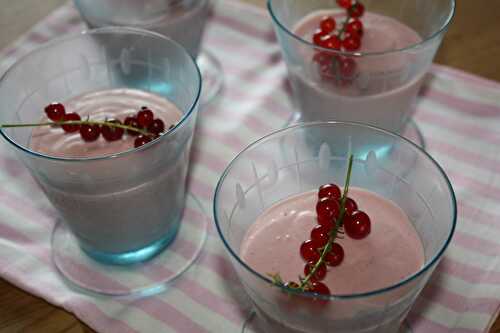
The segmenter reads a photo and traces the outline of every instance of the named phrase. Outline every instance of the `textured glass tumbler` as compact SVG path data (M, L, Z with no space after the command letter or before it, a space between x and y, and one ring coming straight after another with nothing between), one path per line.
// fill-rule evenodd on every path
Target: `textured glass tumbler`
M205 50L201 50L201 44L206 25L210 15L212 4L212 0L144 0L140 1L134 0L73 0L86 24L92 28L108 26L129 26L154 31L173 39L182 45L197 62L202 74L204 84L201 104L207 104L220 92L223 82L222 68L216 58Z
M255 308L258 327L264 332L397 332L416 298L440 260L452 237L456 221L456 204L453 190L446 175L437 163L419 147L399 136L371 126L353 123L320 122L300 124L273 133L253 143L239 154L227 167L217 185L214 202L214 217L220 235L240 279ZM314 296L310 293L290 294L273 284L268 276L260 274L247 265L240 256L240 247L246 232L261 214L272 205L293 195L313 190L326 183L344 184L349 152L355 155L350 185L374 192L398 205L408 216L420 238L424 249L425 263L419 271L393 285L361 294L350 294L322 296L327 302L320 306L308 300Z
M356 52L343 52L319 47L313 44L310 36L304 32L317 27L323 14L344 13L344 9L338 7L336 0L268 0L268 9L272 17L277 37L287 66L293 92L293 99L299 110L294 116L297 121L349 121L366 123L398 133L402 133L414 110L416 98L422 83L452 18L455 6L454 0L363 0L366 10L365 15L376 14L389 19L396 26L391 28L403 31L402 24L408 27L420 37L421 41L400 49L392 47L391 40L398 33L390 31L383 44L389 48L381 52L370 53ZM388 29L388 23L374 20L371 24L374 28L378 24L380 29ZM365 30L364 38L369 38L366 32L370 27ZM338 26L343 22L339 19Z
M201 80L197 66L185 50L177 43L160 35L143 30L123 28L102 28L51 42L25 56L4 75L0 82L0 97L1 103L0 123L38 123L42 117L44 107L54 101L63 102L72 97L91 92L115 88L135 88L164 97L176 105L184 115L172 130L146 145L117 154L94 158L61 158L42 155L30 149L32 128L2 128L1 133L27 167L76 239L84 252L100 262L115 264L131 264L146 260L156 255L176 238L185 202L185 192L190 150L197 114Z

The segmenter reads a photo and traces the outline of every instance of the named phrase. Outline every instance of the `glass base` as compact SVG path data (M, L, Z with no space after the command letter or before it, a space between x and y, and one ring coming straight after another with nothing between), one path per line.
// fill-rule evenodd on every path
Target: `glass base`
M202 49L198 56L196 61L201 73L202 79L201 106L204 107L213 102L216 98L221 92L223 87L224 81L224 74L220 63L214 55L205 49Z
M208 218L198 199L190 193L186 199L186 204L183 216L180 222L178 232L174 231L161 240L142 250L122 255L137 259L133 256L141 256L149 260L144 262L130 265L111 265L100 262L110 260L109 255L104 258L100 257L98 253L89 253L83 251L75 238L64 223L60 222L55 226L52 236L52 259L59 272L70 286L78 290L103 295L124 297L128 296L139 297L151 295L165 290L173 280L180 276L195 261L202 249L207 235ZM165 250L157 254L158 250L166 247ZM93 260L91 256L95 257L100 261Z
M258 326L258 320L257 315L255 311L252 311L248 316L244 323L243 324L241 331L241 333L266 333L261 330ZM403 323L399 329L398 333L411 333L413 332L410 327L406 320L404 320Z
M93 259L103 264L120 265L130 265L143 262L149 260L158 254L173 241L174 241L180 228L180 222L179 220L166 236L148 246L135 251L116 254L111 254L94 250L83 246L81 246L82 251ZM61 226L63 229L65 226Z

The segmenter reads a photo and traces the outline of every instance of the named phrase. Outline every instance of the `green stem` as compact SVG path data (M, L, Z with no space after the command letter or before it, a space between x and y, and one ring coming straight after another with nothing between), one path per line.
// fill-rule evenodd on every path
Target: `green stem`
M127 125L119 124L113 122L103 121L98 121L82 120L78 121L58 121L50 122L34 123L12 124L0 124L0 128L6 128L29 127L47 126L56 125L98 125L119 128L126 130L134 131L147 136L151 135L151 133L141 129Z
M339 31L339 32L338 36L341 40L343 36L342 36L345 31L346 26L351 18L350 12L348 8L347 10L347 14L345 19L342 25L342 27ZM355 6L353 5L357 4L357 1L355 1L352 5Z
M331 250L333 244L343 223L343 219L345 215L345 204L347 199L349 186L352 171L353 157L352 153L349 157L347 172L343 193L341 201L339 216L336 220L335 226L332 230L327 243L323 249L320 257L312 269L306 277L300 281L299 289L304 291L313 275L314 275L321 265L325 262L325 257Z

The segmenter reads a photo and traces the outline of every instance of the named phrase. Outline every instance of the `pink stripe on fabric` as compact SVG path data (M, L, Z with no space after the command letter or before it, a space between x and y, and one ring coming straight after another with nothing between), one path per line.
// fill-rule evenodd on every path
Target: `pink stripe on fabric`
M35 206L33 202L29 201L29 198L20 197L12 193L10 193L4 190L5 191L0 191L0 199L3 205L13 209L17 214L21 214L25 218L33 222L37 223L41 222L45 225L50 225L54 222L49 218L40 213L40 210Z
M271 40L271 36L273 33L272 28L270 24L268 25L268 29L264 31L258 29L253 26L244 23L233 18L229 16L223 15L220 12L214 17L214 21L218 23L226 26L232 28L230 29L236 30L242 33L260 40Z
M1 166L2 164L1 170L6 172L10 177L17 178L23 176L27 176L26 168L16 159L8 157L4 157L0 159Z
M438 74L443 73L453 76L458 79L467 83L472 83L479 86L500 89L500 82L499 82L482 77L479 77L473 74L468 73L458 69L436 64L433 64L432 71Z
M199 134L209 137L211 137L219 143L221 143L226 146L232 148L233 154L227 162L228 163L232 158L236 156L237 152L241 151L245 147L251 143L251 140L247 140L245 141L236 136L230 136L224 135L219 132L215 129L207 126L201 128L201 133Z
M496 173L500 173L500 161L486 155L490 151L489 147L484 147L483 152L471 151L467 150L460 147L455 144L453 144L434 138L428 141L429 150L436 150L456 159L462 161L466 163L474 166L483 170L491 171ZM492 150L495 147L491 147Z
M484 269L467 264L461 263L449 257L445 256L434 272L438 274L443 273L453 276L462 280L469 283L480 284L489 284L500 285L500 272L485 270Z
M140 299L130 304L140 309L152 317L168 325L178 332L202 333L209 332L209 331L185 315L172 305L159 299L158 297L151 297ZM127 303L123 304L127 306Z
M496 257L500 254L500 239L496 242L482 238L478 236L467 233L457 230L453 237L453 244L462 246L463 247L477 252L487 256Z
M83 321L88 324L97 331L103 331L111 333L139 333L140 331L134 329L130 326L126 322L109 316L98 308L96 305L90 302L85 302L80 299L76 300L69 300L64 303L65 308L72 312ZM48 287L40 287L42 288L47 288Z
M475 205L471 205L462 201L457 202L460 213L460 215L464 217L473 221L472 223L476 222L482 225L495 228L500 228L500 214L490 213L479 207Z
M500 114L500 106L483 103L476 101L469 100L453 95L448 94L434 89L425 89L422 97L429 98L436 101L440 103L456 109L462 112L468 116L477 116L486 118L493 117L498 117Z
M197 282L187 277L185 277L177 280L174 285L176 289L179 289L196 302L236 324L242 324L242 318L247 314L233 302L228 301L210 290L204 287ZM146 276L156 278L160 278L167 275L172 275L173 272L162 266L156 266L154 270L147 272Z
M416 118L419 123L422 123L434 125L448 129L462 136L468 137L476 141L480 140L496 144L500 144L500 131L496 131L495 128L490 128L483 126L477 126L475 121L463 119L458 117L447 117L436 114L429 110L423 110L416 113Z
M57 34L65 34L73 30L73 28L74 28L78 26L84 26L82 23L81 18L78 16L69 16L63 21L49 21L47 25L49 29Z
M498 298L482 298L466 295L461 295L448 290L444 286L440 286L434 283L429 283L423 290L420 297L424 297L429 302L433 302L441 305L455 312L460 313L473 312L486 314L490 314L495 311L500 301Z
M50 40L52 38L37 31L34 30L27 34L27 40L31 41L37 44L43 44Z
M262 49L253 47L243 39L239 38L236 36L225 36L213 35L208 39L212 45L217 45L217 49L221 52L229 52L237 48L239 53L240 53L238 58L233 58L223 63L223 66L234 66L235 61L240 65L239 69L242 75L236 77L244 81L254 78L256 76L263 75L265 70L269 69L276 70L272 67L277 65L285 67L285 65L282 61L282 55L277 45L272 45L272 47Z
M17 243L30 245L31 244L36 244L36 241L35 241L28 237L27 236L16 229L11 228L6 225L0 223L0 238L2 238Z
M447 173L451 180L452 184L457 184L476 194L488 199L496 200L500 200L500 192L499 188L489 184L487 184L474 178L466 176L464 174L454 171L446 170Z
M109 278L98 274L94 271L90 270L89 268L74 262L64 257L62 259L64 260L66 265L71 267L71 270L78 273L77 276L86 276L107 288L128 291L128 288ZM51 248L47 245L41 245L37 247L28 247L26 248L31 254L37 258L52 267ZM30 238L26 235L21 232L6 225L3 225L2 230L4 232L8 232L10 236L14 236L18 239L24 239L25 242L30 242L34 243L35 241Z
M226 161L215 153L205 149L204 151L197 146L193 146L191 152L191 162L200 164L205 166L216 173L220 173L224 170L227 165Z
M196 263L203 266L211 271L222 280L232 283L239 284L238 279L235 272L233 267L229 260L226 256L219 254L210 253L209 251L202 251Z
M191 176L188 180L188 190L193 194L200 197L200 198L207 199L212 198L212 197L214 193L214 189L210 186L204 183L198 181L194 181L192 178L195 176Z
M421 312L417 310L418 311L411 312L407 319L408 323L409 323L411 328L414 332L423 333L477 333L482 332L479 330L462 328L452 327L454 326L449 327L439 323L437 323L424 317L423 315L418 314L412 315L416 312Z
M198 228L202 227L201 226L200 220L205 220L208 225L207 226L207 234L213 237L218 237L217 232L216 234L215 228L210 217L211 216L200 215L202 214L192 208L186 207L184 211L184 215L187 220L189 223L197 228ZM210 210L206 212L208 215L212 211L210 206Z

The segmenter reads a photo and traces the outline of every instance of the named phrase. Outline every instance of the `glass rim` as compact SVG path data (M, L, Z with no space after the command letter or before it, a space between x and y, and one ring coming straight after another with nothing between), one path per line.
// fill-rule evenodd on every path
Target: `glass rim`
M108 34L129 34L133 35L154 37L172 44L191 60L192 64L196 70L198 81L196 94L188 110L175 125L172 129L153 140L137 148L133 148L123 151L117 153L94 157L61 157L46 155L30 149L18 143L5 133L5 128L0 127L0 133L4 139L18 149L33 157L63 162L71 162L94 161L107 160L113 158L120 158L141 151L148 150L164 140L182 127L191 116L198 105L201 97L202 83L201 73L195 60L179 43L170 38L155 32L135 27L114 26L86 30L63 37L51 40L22 56L0 76L0 88L7 77L14 69L22 65L24 61L33 55L48 49L52 47L72 40L76 40L87 35Z
M391 291L408 284L426 272L437 263L450 243L456 227L457 215L457 203L455 193L451 183L448 177L442 168L432 156L420 147L411 141L395 133L367 124L356 122L344 122L336 121L320 122L315 122L301 123L274 131L254 141L248 145L231 160L221 175L216 185L213 203L213 211L214 219L217 231L225 247L233 258L248 272L263 282L287 292L291 292L300 296L318 298L326 300L345 300L356 299L375 296ZM280 134L300 128L322 126L327 126L332 127L336 125L345 125L355 127L364 127L391 137L408 144L415 149L429 161L439 172L447 185L453 210L452 213L453 216L450 230L445 240L439 249L429 261L422 266L419 270L394 284L386 287L360 293L323 295L311 292L305 292L293 291L284 286L279 286L273 283L272 280L256 271L244 262L236 251L235 252L226 239L219 224L220 219L217 210L217 204L220 190L230 170L243 154L271 138Z
M378 56L395 53L407 51L421 47L439 36L447 30L454 16L456 9L456 0L448 0L451 4L451 9L443 25L428 37L417 43L414 43L402 48L373 52L344 51L325 48L316 45L295 34L279 20L274 9L272 3L276 0L267 0L267 7L273 21L278 28L283 31L292 38L300 42L313 48L335 54L342 55L361 57Z
M188 2L189 7L187 8L192 11L196 6L200 5L205 5L209 0L203 0L198 2L198 0L167 0L166 7L161 11L156 11L156 14L146 19L142 20L142 22L130 22L122 21L122 19L113 21L108 21L109 25L116 26L125 26L145 29L153 27L162 22L162 21L171 17L170 10L178 8L180 6L185 6L184 2ZM83 8L89 8L84 6L77 0L73 0L74 4L78 10L85 17L91 17L86 15L89 11Z

